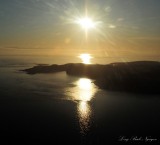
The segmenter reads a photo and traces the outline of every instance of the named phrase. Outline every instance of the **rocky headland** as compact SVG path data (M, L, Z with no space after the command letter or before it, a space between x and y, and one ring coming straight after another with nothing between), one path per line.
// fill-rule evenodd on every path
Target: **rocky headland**
M58 64L50 65L38 65L28 69L22 70L29 74L46 73L52 73L64 71L68 74L66 75L71 75L81 77L87 77L95 80L95 84L100 88L105 89L112 91L119 91L137 93L143 93L160 94L160 62L152 61L137 61L133 62L129 62L121 63L122 62L108 64L104 65L96 64L90 64L90 65L79 63L70 63L62 65L56 65Z

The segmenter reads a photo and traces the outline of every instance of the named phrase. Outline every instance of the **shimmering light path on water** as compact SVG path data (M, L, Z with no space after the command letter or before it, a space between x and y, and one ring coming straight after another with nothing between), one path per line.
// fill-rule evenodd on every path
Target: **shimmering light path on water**
M66 90L67 95L71 97L71 100L76 101L78 101L77 108L77 112L79 120L79 123L81 131L79 131L83 134L86 134L89 129L91 121L90 119L92 114L92 109L89 103L89 101L93 98L95 94L98 90L94 84L93 84L91 79L85 78L80 78L78 81L74 82L75 87L70 88Z

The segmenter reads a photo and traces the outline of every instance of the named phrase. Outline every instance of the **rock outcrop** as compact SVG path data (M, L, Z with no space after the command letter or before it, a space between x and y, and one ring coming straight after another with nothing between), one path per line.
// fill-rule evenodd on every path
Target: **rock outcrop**
M62 71L66 71L67 74L82 77L87 77L95 80L95 84L101 88L113 91L121 91L137 93L145 93L160 94L160 62L148 61L137 61L137 62L115 63L108 64L106 65L92 64L88 65L80 63L72 63L61 65L39 65L32 68L27 69L23 70L29 74L44 73L53 73Z

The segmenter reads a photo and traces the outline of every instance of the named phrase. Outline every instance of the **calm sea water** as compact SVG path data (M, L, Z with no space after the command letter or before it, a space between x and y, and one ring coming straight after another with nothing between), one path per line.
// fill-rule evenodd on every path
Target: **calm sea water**
M122 138L129 138L131 142L136 142L143 143L146 137L157 139L156 143L160 141L160 137L157 131L159 131L160 100L160 96L156 95L149 95L133 94L114 92L110 92L97 88L91 79L68 76L65 72L46 74L29 75L18 70L20 70L34 66L36 64L44 63L49 64L62 64L70 60L67 58L60 59L48 57L34 57L30 56L16 57L5 57L0 57L0 110L1 118L0 131L2 135L0 142L7 144L13 143L30 145L31 144L52 144L66 142L66 144L103 144L111 142L127 142ZM134 140L134 138L142 138L139 140Z

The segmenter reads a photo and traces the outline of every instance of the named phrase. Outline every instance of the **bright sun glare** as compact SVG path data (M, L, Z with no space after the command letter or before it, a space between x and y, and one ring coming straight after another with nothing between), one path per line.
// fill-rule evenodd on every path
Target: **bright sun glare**
M82 89L86 90L90 90L92 88L91 84L91 80L86 78L81 78L78 82L78 86Z
M79 98L80 100L85 102L86 101L90 101L93 96L94 92L94 90L91 80L86 78L81 78L77 83L78 87L80 91Z
M82 54L79 56L84 64L91 64L91 58L92 58L90 54Z
M85 18L80 18L76 20L76 23L80 25L81 27L87 31L88 30L92 28L95 28L96 26L96 24L91 18L87 17L83 17Z

